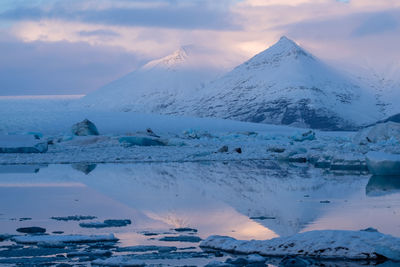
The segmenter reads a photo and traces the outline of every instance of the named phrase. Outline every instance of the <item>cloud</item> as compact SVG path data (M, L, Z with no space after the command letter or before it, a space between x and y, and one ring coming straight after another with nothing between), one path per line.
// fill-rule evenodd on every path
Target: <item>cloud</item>
M66 6L66 1L55 1L54 5L45 5L17 6L0 13L0 18L3 20L20 21L25 20L60 19L70 21L76 21L88 23L109 25L159 27L183 29L202 29L225 30L234 30L240 27L232 23L232 17L229 11L229 5L220 3L228 3L228 1L222 1L218 4L207 1L186 1L186 4L171 4L178 1L164 1L164 6L159 2L155 5L143 4L142 2L134 1L130 4L126 1L118 1L112 6L109 1L100 1L100 5L93 5L92 1L82 2L72 1L72 4Z
M121 35L116 32L111 30L103 29L97 29L99 30L84 31L80 31L79 30L78 35L83 36L89 37L93 36L108 37L117 37Z
M396 62L400 61L400 55L397 50L400 45L400 29L399 25L400 15L400 8L393 8L387 11L367 12L362 12L350 14L339 15L334 17L311 19L279 27L280 30L285 31L287 35L299 42L309 50L316 55L335 64L341 68L347 68L353 71L359 68L367 67L379 71L385 69Z
M355 29L352 34L355 36L364 36L374 34L380 34L388 31L392 31L398 29L399 25L398 20L396 19L400 14L400 12L397 12L396 16L392 15L391 12L384 12L386 13L375 14L371 16L370 16L362 22L362 24Z
M2 59L0 62L0 82L1 88L0 95L41 94L80 94L89 92L115 79L137 67L147 60L121 50L116 48L94 47L85 43L79 43L59 42L49 43L37 41L35 42L25 43L9 38L5 41L4 34L0 41L0 50L2 54Z
M2 70L13 73L10 77L15 78L19 69L22 81L14 81L1 73L0 87L7 81L8 88L23 88L29 93L58 92L87 92L143 63L145 59L154 59L166 56L183 45L190 44L206 47L215 60L231 67L267 48L275 42L283 35L287 35L317 56L330 60L345 60L361 64L368 59L372 62L390 62L398 57L399 36L400 0L354 0L348 1L326 0L146 0L55 0L51 1L41 0L22 1L16 0L2 0L0 4L0 28L10 36L2 38L2 46L8 40L6 51L8 57L6 63L0 62ZM58 79L53 78L46 84L47 72ZM49 66L50 62L56 63L54 71ZM105 76L100 79L95 79L99 74ZM60 76L68 76L67 82ZM71 71L63 70L63 65ZM58 84L56 80L65 81ZM69 56L73 61L64 58ZM26 57L21 57L26 52ZM12 61L13 55L16 61Z

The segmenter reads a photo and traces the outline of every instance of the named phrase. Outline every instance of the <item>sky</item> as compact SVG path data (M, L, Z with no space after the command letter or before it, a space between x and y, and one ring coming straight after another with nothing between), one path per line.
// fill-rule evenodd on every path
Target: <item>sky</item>
M0 95L45 95L86 94L136 69L147 62L167 55L185 45L198 45L209 51L213 59L227 70L273 45L284 34L315 55L333 64L350 70L361 69L384 75L398 72L400 65L400 0L210 0L0 0Z

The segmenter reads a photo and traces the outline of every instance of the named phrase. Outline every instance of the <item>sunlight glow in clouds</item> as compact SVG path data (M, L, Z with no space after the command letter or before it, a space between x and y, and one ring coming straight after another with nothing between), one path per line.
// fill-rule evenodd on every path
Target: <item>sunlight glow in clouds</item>
M84 44L98 48L102 51L114 51L119 48L120 53L131 54L130 60L136 58L135 62L121 62L125 67L120 69L120 76L149 60L165 56L183 45L196 44L209 49L215 56L215 61L220 61L222 66L231 67L267 48L275 42L283 35L287 35L318 56L329 60L353 62L351 64L364 64L368 61L378 65L390 64L399 57L396 46L400 48L400 0L354 0L348 1L326 0L246 0L242 1L226 0L217 1L205 0L167 0L147 1L107 0L67 1L63 0L51 1L13 1L5 0L0 6L0 31L4 32L0 42L4 45L12 45L16 42L28 44L32 47L39 43L43 46L65 42L71 47ZM99 83L83 82L70 85L76 93L84 93L96 89ZM14 74L9 71L6 78L0 72L0 81L7 80L8 91L0 94L12 94L10 87L19 87L10 80L15 78L16 73L20 74L30 70L22 68ZM42 88L47 86L42 84L40 88L32 80L33 92L50 93L58 88ZM0 69L7 69L7 62L0 62ZM114 68L110 64L102 66L104 70ZM87 76L93 75L97 72L93 69ZM68 89L62 89L59 93L68 93ZM98 56L107 58L107 52ZM116 78L115 73L107 79ZM36 53L34 47L31 53Z

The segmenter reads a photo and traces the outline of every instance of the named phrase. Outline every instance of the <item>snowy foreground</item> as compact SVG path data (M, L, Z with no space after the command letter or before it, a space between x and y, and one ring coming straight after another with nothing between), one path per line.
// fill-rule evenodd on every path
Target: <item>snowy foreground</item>
M233 253L250 254L257 254L265 256L275 256L279 257L290 256L304 256L312 258L325 259L370 260L377 260L381 258L385 258L400 262L400 239L389 235L385 235L378 232L374 229L367 229L359 231L329 230L313 231L296 234L289 237L281 237L263 241L255 240L247 241L237 240L230 237L220 236L212 236L203 241L200 245L203 248L215 249Z

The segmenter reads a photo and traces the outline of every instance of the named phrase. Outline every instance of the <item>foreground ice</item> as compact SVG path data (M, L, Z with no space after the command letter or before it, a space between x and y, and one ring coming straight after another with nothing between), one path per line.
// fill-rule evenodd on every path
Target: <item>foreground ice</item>
M118 240L112 233L107 235L43 235L21 236L15 236L12 240L18 243L24 244L51 243L83 243L102 242L107 241L112 242Z
M369 171L374 175L400 175L400 154L391 154L383 152L369 152L366 156L366 160Z
M400 261L400 238L395 237L377 232L374 228L359 231L329 230L312 231L296 234L292 236L275 238L270 240L250 240L252 241L237 240L233 238L224 236L211 236L201 243L199 247L220 250L233 253L248 254L259 254L263 256L273 256L282 257L290 255L296 256L297 255L322 259L371 260L389 259L395 261Z

